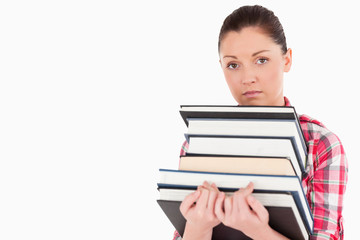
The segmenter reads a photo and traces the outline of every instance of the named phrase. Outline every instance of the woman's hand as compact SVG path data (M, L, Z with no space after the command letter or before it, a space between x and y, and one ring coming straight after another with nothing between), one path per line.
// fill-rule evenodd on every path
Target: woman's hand
M237 229L241 231L245 234L253 239L286 239L281 235L273 230L268 224L269 220L269 216L268 212L264 206L256 199L251 195L254 188L253 183L250 182L247 187L239 190L235 192L233 196L225 198L225 194L223 192L219 194L216 203L215 208L215 212L218 219L225 225Z
M198 187L198 190L193 193L188 195L183 201L180 207L180 211L185 218L187 220L183 239L187 240L194 239L211 239L212 233L213 228L219 224L220 220L216 216L214 211L215 207L215 204L219 191L215 184L210 184L205 181L202 185Z

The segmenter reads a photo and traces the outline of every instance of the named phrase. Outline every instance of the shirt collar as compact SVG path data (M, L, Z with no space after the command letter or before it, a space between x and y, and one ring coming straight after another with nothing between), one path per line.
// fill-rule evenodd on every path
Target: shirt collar
M285 104L284 106L291 106L290 102L288 98L284 96L284 100Z

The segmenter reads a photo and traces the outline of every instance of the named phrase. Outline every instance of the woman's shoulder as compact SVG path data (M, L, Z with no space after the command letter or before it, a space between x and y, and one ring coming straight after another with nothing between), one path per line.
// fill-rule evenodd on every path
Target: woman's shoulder
M313 160L317 160L316 161L315 165L321 165L323 164L328 165L340 157L345 157L344 149L340 140L338 136L327 128L325 126L323 123L317 120L306 115L300 115L299 119L304 135L305 140L307 143L309 154L316 156Z
M321 122L307 115L303 114L301 115L299 115L299 120L302 128L311 127L312 131L314 129L322 130L322 128L324 128L326 129L325 125Z
M303 131L304 135L306 141L320 141L327 140L332 142L335 141L340 141L336 134L329 130L322 122L307 115L304 114L299 116L299 119L301 127Z

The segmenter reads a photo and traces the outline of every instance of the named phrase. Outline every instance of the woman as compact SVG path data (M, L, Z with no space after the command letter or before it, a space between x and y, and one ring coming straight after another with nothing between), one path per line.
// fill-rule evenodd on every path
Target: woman
M281 24L272 11L260 6L245 6L236 10L226 18L220 31L218 47L221 67L232 95L239 105L257 105L290 106L290 102L283 94L283 74L290 70L292 62L292 50L287 48L285 35ZM305 115L301 115L299 118L308 149L308 160L305 174L302 178L302 185L314 217L314 233L310 239L343 239L342 212L343 197L345 192L347 177L347 160L340 140L321 123ZM225 197L224 193L220 192L215 185L205 182L197 191L185 198L180 207L181 212L187 220L184 235L184 240L199 239L211 239L213 227L221 223L241 231L252 239L288 239L268 226L268 211L251 194L253 190L253 183L249 184L246 188L238 190L232 197ZM182 155L186 154L187 144L185 143L182 149ZM180 239L179 235L175 233L174 239Z

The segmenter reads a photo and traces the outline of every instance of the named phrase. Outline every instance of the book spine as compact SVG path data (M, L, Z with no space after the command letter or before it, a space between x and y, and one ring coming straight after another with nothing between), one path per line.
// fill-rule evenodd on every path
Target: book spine
M180 110L180 113L187 127L188 125L188 118L208 118L229 119L295 119L296 116L292 113L278 113L256 112L210 112L184 111Z

